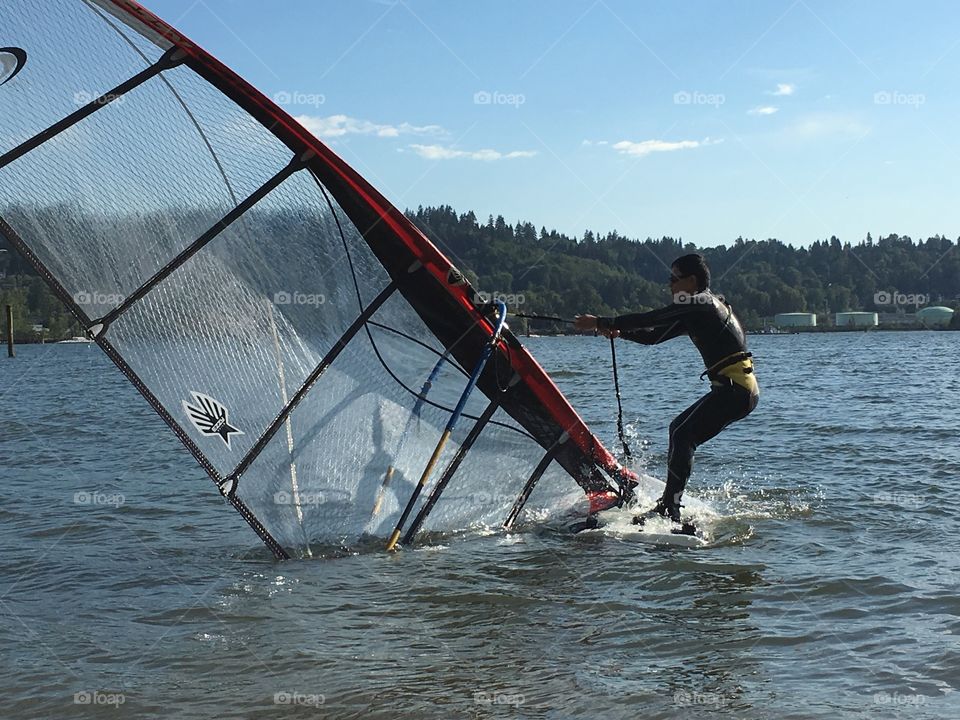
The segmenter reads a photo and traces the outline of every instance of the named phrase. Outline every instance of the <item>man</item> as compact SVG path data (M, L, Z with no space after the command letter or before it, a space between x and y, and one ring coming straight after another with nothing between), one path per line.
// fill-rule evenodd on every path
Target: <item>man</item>
M688 335L703 357L706 369L702 375L710 377L711 391L677 416L670 425L666 487L654 510L659 514L680 523L681 498L692 469L693 456L696 448L717 435L728 425L747 416L757 406L759 391L754 374L751 354L747 352L744 330L727 302L709 290L710 271L703 257L697 253L679 257L671 266L670 289L674 300L671 305L647 313L629 314L611 318L583 315L576 317L575 326L580 331L595 330L609 337L619 337L651 346L682 335Z

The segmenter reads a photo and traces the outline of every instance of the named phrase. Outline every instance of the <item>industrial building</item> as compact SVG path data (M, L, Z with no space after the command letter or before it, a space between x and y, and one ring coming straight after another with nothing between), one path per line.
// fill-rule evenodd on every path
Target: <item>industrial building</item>
M817 326L817 317L815 313L794 312L789 313L780 313L775 315L773 324L779 328L793 328L797 327L812 328Z
M916 318L922 326L930 328L945 328L949 326L953 318L954 312L951 308L940 306L932 306L920 309L916 314Z
M839 312L835 314L835 323L836 327L874 327L878 326L878 314L875 312Z

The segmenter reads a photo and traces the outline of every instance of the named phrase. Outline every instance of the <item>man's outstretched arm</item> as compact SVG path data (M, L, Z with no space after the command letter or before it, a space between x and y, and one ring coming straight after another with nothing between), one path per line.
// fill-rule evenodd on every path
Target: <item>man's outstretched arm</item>
M635 330L622 331L618 334L624 339L646 345L655 345L677 337L686 335L687 331L681 323L677 322L670 326L665 328L643 328Z
M597 318L597 330L613 329L618 330L622 333L653 328L667 329L677 324L683 325L683 320L698 309L695 304L682 304L674 303L662 308L644 313L634 313L608 318L603 317Z
M609 337L621 336L628 340L648 345L658 344L687 333L685 324L680 320L688 311L686 306L674 304L656 311L619 316L614 318L585 315L576 316L575 329L582 331L594 330ZM641 324L645 321L650 321L648 325Z

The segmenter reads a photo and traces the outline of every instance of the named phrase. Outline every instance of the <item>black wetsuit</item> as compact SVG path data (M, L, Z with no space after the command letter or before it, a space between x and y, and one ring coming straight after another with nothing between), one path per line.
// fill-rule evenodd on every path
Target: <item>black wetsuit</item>
M669 431L668 476L661 504L671 510L670 515L676 517L684 489L691 472L694 452L698 446L714 437L729 424L746 416L757 406L759 391L753 371L753 364L747 351L744 331L729 305L720 297L707 290L698 294L681 296L671 305L646 313L624 315L613 318L598 318L598 327L618 329L623 338L644 344L653 345L683 335L688 335L701 354L711 382L711 391L671 421Z

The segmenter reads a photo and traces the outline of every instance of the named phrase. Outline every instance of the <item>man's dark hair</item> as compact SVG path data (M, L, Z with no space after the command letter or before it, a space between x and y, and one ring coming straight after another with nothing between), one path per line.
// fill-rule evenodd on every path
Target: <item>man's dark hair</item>
M711 276L710 270L703 256L695 253L682 256L676 259L672 265L677 268L681 277L692 275L697 278L697 282L698 292L702 292L708 288L710 284Z

